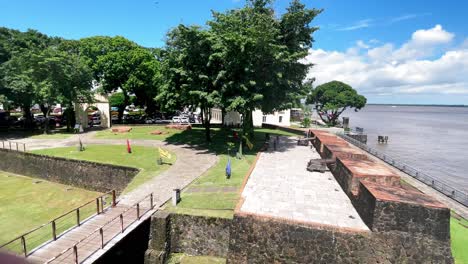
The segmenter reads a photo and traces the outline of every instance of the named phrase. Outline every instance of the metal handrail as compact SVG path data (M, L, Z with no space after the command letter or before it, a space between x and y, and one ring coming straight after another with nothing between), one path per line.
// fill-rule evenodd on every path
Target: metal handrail
M68 229L81 225L82 222L80 218L80 209L96 201L96 214L99 214L109 207L104 208L103 198L109 195L112 195L112 206L116 206L116 193L114 189L101 195L92 200L61 215L53 219L46 223L32 229L9 241L1 245L0 244L0 249L4 248L13 243L20 240L22 245L22 252L26 258L34 249L28 253L27 248L27 243L26 236L31 234L47 226L52 225L52 238L43 242L42 244L46 243L50 241L55 240L62 234L66 232L67 230L58 234L57 235L55 223L62 218L72 213L76 212L77 216L77 220L75 225L72 226ZM94 215L94 214L89 217Z
M375 156L390 165L402 171L423 183L429 186L445 195L450 198L460 203L465 206L468 206L468 194L463 191L451 186L444 182L439 180L434 177L411 166L387 154L384 154L372 148L361 142L342 133L338 133L336 134L345 140L350 143Z
M138 220L140 220L142 216L153 209L154 209L153 194L152 192L144 197L136 203L122 211L118 216L114 217L105 223L95 230L79 240L73 246L63 250L57 255L46 261L45 264L51 263L71 250L73 250L74 262L77 264L79 263L78 258L78 244L84 241L89 238L93 235L99 232L101 239L101 249L104 248L107 243L104 243L104 228L117 219L120 218L121 230L121 234L132 224ZM137 208L137 213L136 218L125 227L124 228L123 219L124 221L123 215L135 207ZM150 199L150 205L149 209L142 213L140 211L140 204L149 197ZM119 234L119 233L110 238L109 241ZM94 252L100 249L98 247Z
M6 141L2 140L1 143L1 148L4 149L15 150L19 152L20 151L26 152L26 144L24 143L8 141L8 140ZM16 148L12 148L12 143L16 144ZM22 145L22 151L19 147L19 145Z

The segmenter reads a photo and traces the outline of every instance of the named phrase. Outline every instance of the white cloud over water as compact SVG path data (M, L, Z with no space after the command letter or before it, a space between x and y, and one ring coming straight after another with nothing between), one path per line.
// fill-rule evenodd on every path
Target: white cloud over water
M369 41L358 40L355 45L344 52L315 49L311 49L306 61L316 64L309 73L309 77L316 77L316 85L333 80L338 80L348 83L366 95L377 96L384 96L418 94L438 94L443 95L450 94L455 95L459 94L468 95L468 49L467 40L454 46L455 34L448 32L440 25L436 25L432 28L416 30L408 41L399 46L391 43L381 43L375 40Z

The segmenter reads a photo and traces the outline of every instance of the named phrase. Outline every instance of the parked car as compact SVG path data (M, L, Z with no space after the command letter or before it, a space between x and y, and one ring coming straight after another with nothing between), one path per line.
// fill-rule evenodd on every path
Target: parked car
M177 116L173 116L175 117L172 117L172 122L176 123L180 123L181 121L181 117Z
M180 119L180 123L182 123L186 124L190 123L189 118L190 117L181 117Z

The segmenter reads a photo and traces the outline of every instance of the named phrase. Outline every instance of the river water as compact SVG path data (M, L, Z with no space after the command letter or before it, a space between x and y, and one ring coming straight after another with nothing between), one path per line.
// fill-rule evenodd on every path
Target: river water
M401 160L410 165L460 190L468 192L468 107L444 107L422 106L402 106L370 105L357 112L347 110L341 115L350 117L350 128L359 127L364 128L364 133L368 135L368 145ZM377 135L389 136L388 144L377 144Z

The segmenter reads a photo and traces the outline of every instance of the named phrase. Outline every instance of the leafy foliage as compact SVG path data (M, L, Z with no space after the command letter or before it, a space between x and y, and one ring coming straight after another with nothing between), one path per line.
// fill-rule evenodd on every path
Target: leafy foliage
M348 108L353 108L357 111L364 107L367 101L365 97L359 94L350 86L344 83L337 81L332 81L316 87L308 98L307 102L310 103L315 104L320 117L325 122L331 125L335 125L341 113Z

